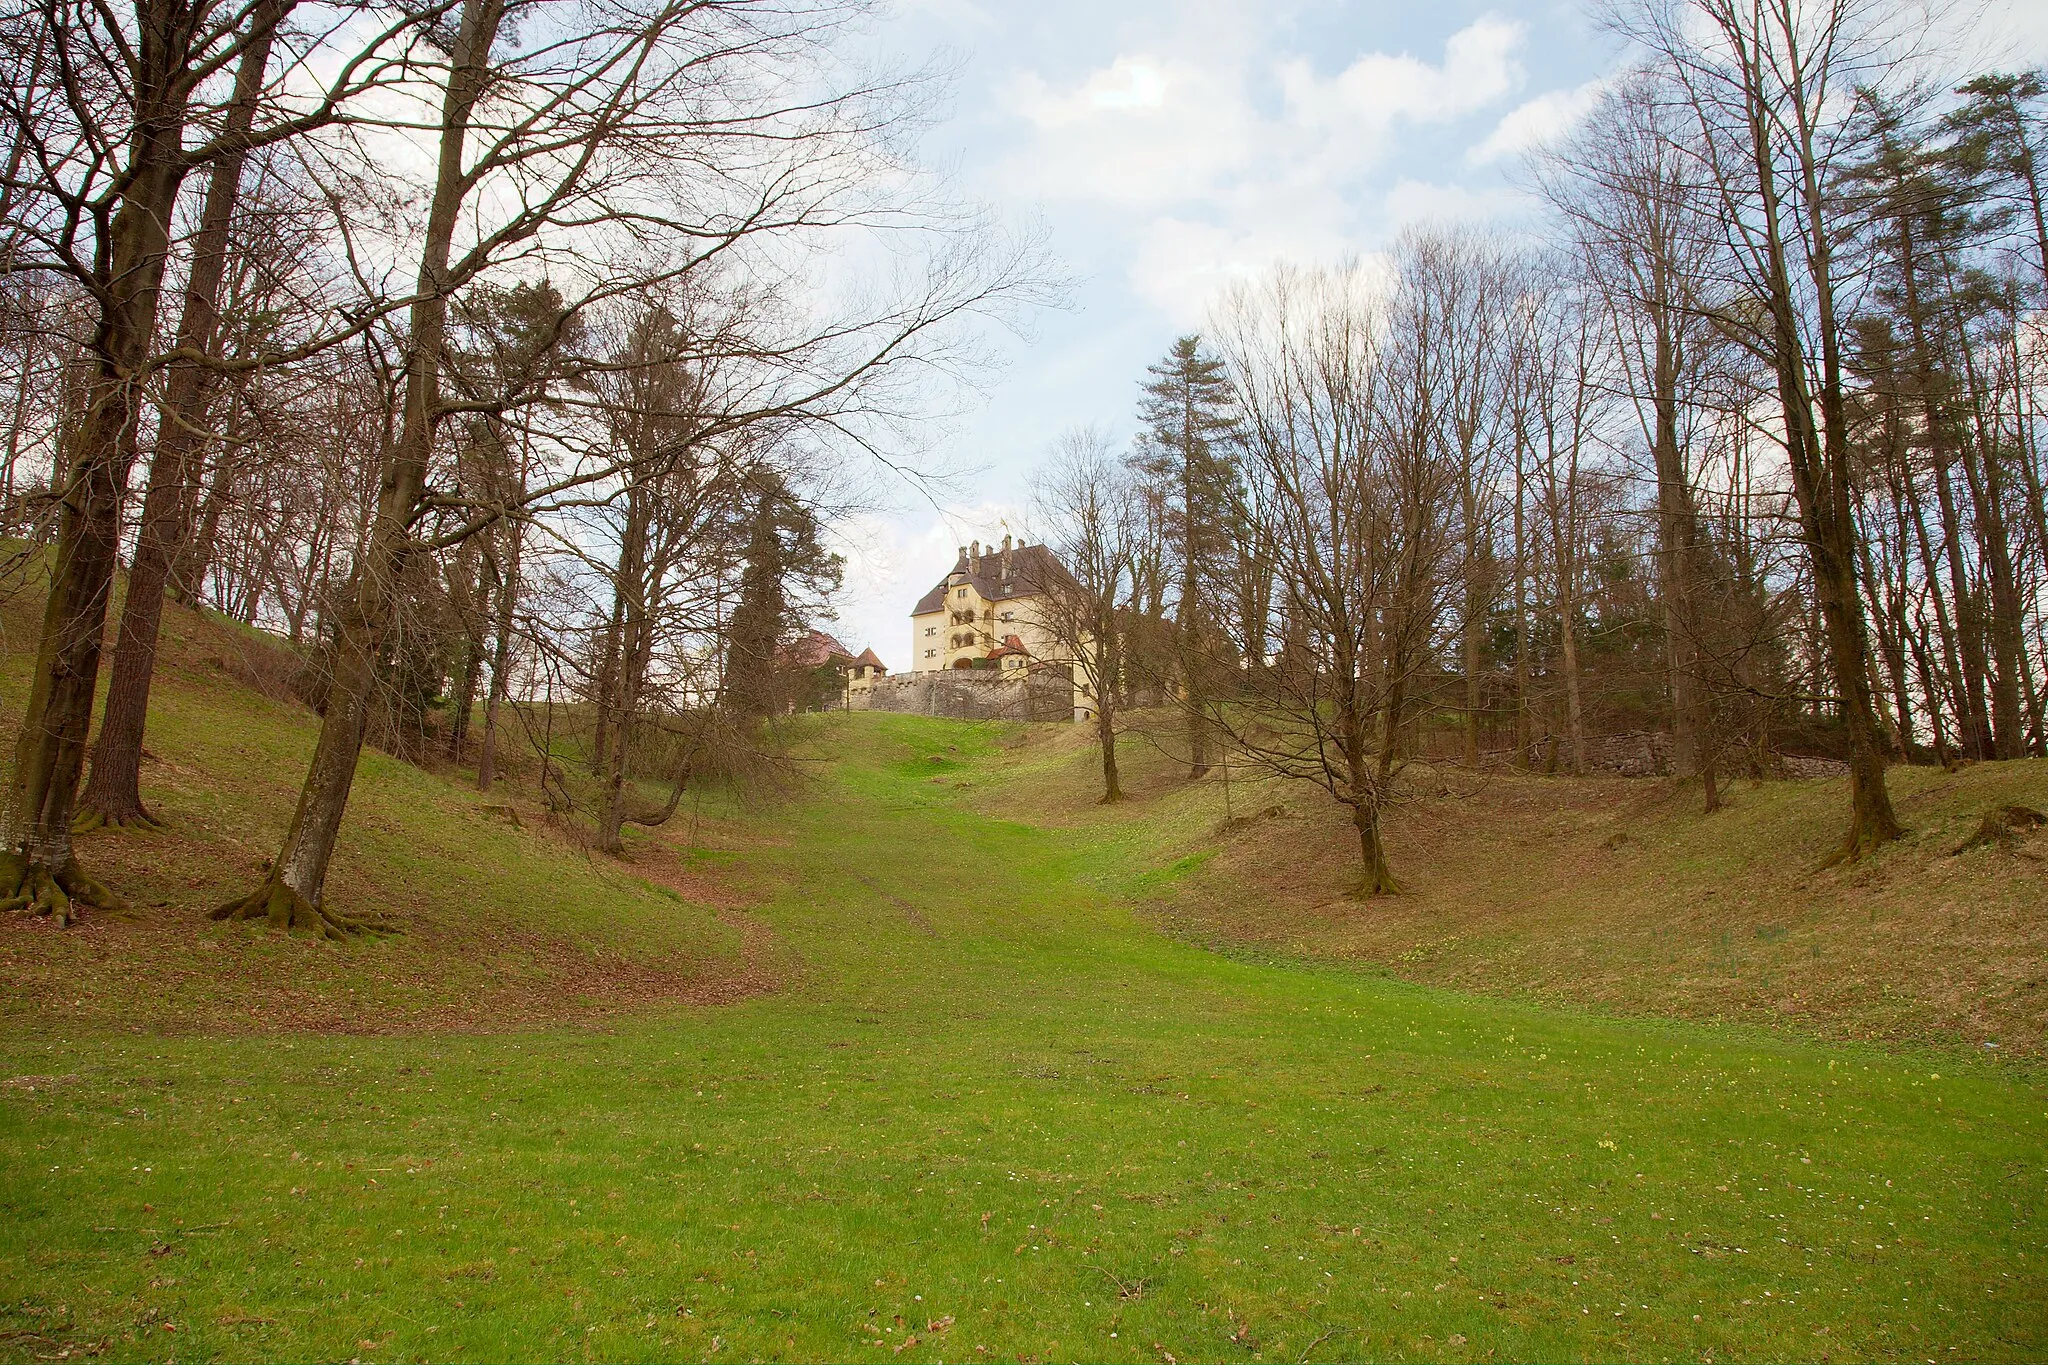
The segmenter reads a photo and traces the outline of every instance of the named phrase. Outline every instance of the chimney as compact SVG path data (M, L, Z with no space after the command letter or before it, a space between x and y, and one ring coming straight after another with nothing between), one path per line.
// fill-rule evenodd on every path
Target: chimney
M959 566L963 569L969 564L969 555L968 546L963 545L959 547Z
M1012 537L1006 533L1002 543L1001 577L1007 583L1011 576L1012 556Z
M969 566L970 572L979 573L979 560L982 552L978 539L970 543L970 551Z

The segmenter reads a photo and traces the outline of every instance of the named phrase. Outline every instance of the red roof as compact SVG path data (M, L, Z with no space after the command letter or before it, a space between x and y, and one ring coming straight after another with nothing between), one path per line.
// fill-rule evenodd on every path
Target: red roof
M831 635L814 629L801 638L785 646L779 652L784 663L793 667L810 668L828 665L847 666L856 663L855 656Z

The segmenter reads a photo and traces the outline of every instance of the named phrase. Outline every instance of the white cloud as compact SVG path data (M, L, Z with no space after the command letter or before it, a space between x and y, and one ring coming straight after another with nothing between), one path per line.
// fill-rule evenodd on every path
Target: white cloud
M1173 202L1214 192L1223 179L1247 166L1253 155L1258 121L1238 70L1182 59L1136 55L1120 56L1070 89L1056 89L1034 72L1018 76L1007 93L1008 105L1031 125L1033 138L1007 170L1022 187L1049 198L1086 198L1127 205Z
M1574 128L1596 105L1607 84L1603 79L1594 79L1574 88L1546 92L1516 107L1503 117L1488 137L1468 151L1466 160L1476 166L1515 156L1553 141Z
M1347 239L1337 223L1343 215L1341 204L1305 203L1297 214L1275 205L1272 212L1258 214L1236 213L1220 224L1170 216L1154 219L1142 232L1128 272L1133 291L1156 307L1179 328L1201 326L1207 304L1221 288L1234 281L1253 278L1280 261L1332 260L1346 253Z
M1329 81L1318 78L1305 60L1296 58L1281 65L1280 75L1290 117L1305 126L1320 129L1355 145L1362 135L1374 142L1382 140L1395 121L1438 122L1477 111L1510 93L1521 81L1522 71L1514 55L1527 34L1522 24L1487 15L1447 39L1443 63L1434 67L1408 54L1366 53Z
M1035 71L1016 76L1005 93L1005 103L1031 126L1033 136L1009 167L1011 175L1047 197L1093 198L1121 204L1161 206L1198 200L1243 176L1284 179L1307 171L1356 173L1381 159L1397 122L1437 123L1465 116L1503 98L1520 84L1523 74L1514 54L1526 37L1522 24L1487 15L1448 37L1440 65L1407 54L1365 53L1333 77L1320 76L1304 57L1287 58L1259 71L1257 53L1238 45L1198 49L1191 55L1123 54L1070 85L1058 88ZM1251 96L1255 79L1265 75L1279 86L1278 109L1262 111Z
M1405 127L1450 124L1498 104L1521 85L1525 25L1489 14L1450 35L1435 63L1407 53L1365 52L1331 75L1320 74L1305 56L1276 56L1229 25L1214 35L1178 31L1175 46L1123 51L1107 63L1060 82L1030 70L1011 78L1000 101L1023 124L1024 138L997 171L1005 191L1101 207L1103 234L1129 247L1123 269L1132 291L1179 325L1196 325L1218 287L1285 259L1333 259L1360 249L1359 229L1372 218L1372 173L1396 150Z

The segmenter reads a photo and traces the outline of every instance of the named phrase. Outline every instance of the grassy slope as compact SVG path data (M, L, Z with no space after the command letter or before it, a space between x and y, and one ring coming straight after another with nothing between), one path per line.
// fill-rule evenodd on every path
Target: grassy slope
M1226 832L1221 774L1190 786L1168 755L1132 736L1121 748L1136 799L1120 808L1079 807L1071 796L1094 780L1094 751L1081 735L1043 729L1007 761L1000 784L979 798L989 812L1063 824L1123 843L1160 870L1141 891L1153 916L1191 940L1372 967L1407 979L1619 1012L1742 1021L1816 1036L1938 1048L1995 1049L2033 1063L2048 1045L2048 831L2013 852L1986 848L1951 857L1988 807L2015 801L2048 810L2048 761L1976 765L1957 773L1895 768L1890 785L1911 837L1859 866L1812 872L1841 835L1847 801L1837 781L1731 783L1723 812L1700 815L1697 788L1623 779L1585 780L1410 770L1406 802L1390 818L1391 859L1413 894L1366 904L1344 894L1356 875L1356 844L1341 810L1316 790L1233 778L1231 810L1254 819Z
M769 968L746 953L744 922L728 909L738 894L710 887L674 860L633 870L595 863L539 829L513 830L474 791L372 751L364 755L328 894L338 906L406 924L407 933L324 955L272 937L208 925L200 911L248 891L279 847L316 734L317 720L275 682L284 675L274 646L236 627L173 609L153 698L143 792L169 832L98 832L79 841L79 857L138 907L134 918L94 916L62 934L40 919L0 918L0 1027L13 1031L133 1029L140 1032L336 1028L353 1031L501 1027L527 1020L600 1015L650 997L726 998L768 985ZM0 612L8 648L0 657L0 742L11 752L31 662L18 644L35 638L30 602L17 595ZM269 696L237 679L270 679Z
M2048 1349L2042 1239L2048 1092L2011 1069L1673 1023L1605 1020L1300 964L1232 960L1158 934L1127 902L1162 880L1154 857L1173 821L1059 824L992 817L987 801L1048 799L1014 730L858 715L821 722L816 748L837 758L813 800L768 819L742 858L774 896L757 910L805 965L786 992L719 1009L653 1007L605 1026L484 1035L132 1037L99 1020L19 1019L0 1043L0 1075L57 1077L0 1088L0 1352L26 1356L88 1346L118 1357L1116 1359L1299 1358L2036 1358ZM265 948L296 967L377 952L292 944Z

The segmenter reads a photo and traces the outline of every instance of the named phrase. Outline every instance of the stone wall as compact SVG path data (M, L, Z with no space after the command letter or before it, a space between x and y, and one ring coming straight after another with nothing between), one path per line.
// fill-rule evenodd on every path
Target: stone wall
M1587 772L1632 777L1668 776L1671 772L1673 737L1667 732L1638 731L1606 736L1589 736L1586 741ZM1846 765L1835 759L1771 753L1761 767L1752 751L1745 749L1722 756L1723 775L1804 778L1825 778L1846 775ZM1531 747L1531 767L1545 771L1552 757L1548 743ZM1560 769L1568 764L1568 740L1556 739L1556 760Z
M881 677L866 694L856 693L850 698L851 709L935 716L956 719L1070 722L1075 718L1074 687L1071 678L1056 670L1035 668L1028 670L971 669L916 672Z

